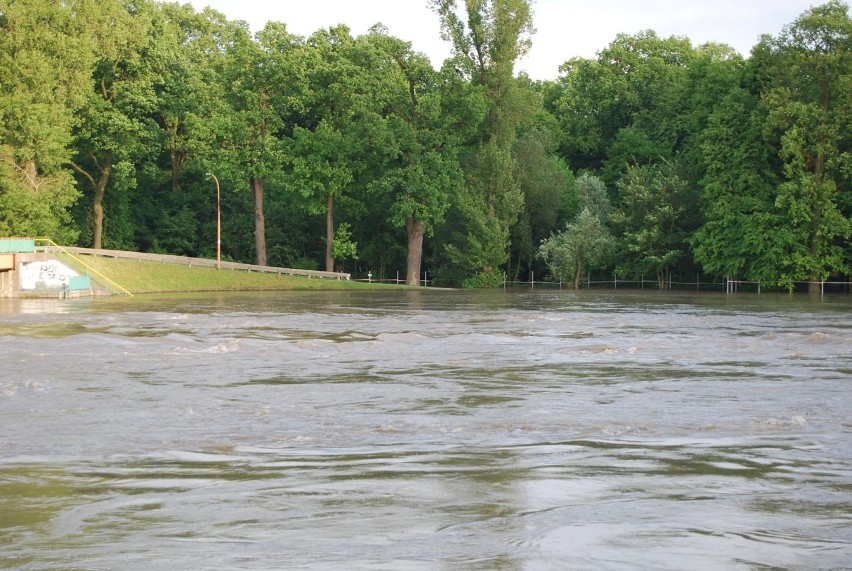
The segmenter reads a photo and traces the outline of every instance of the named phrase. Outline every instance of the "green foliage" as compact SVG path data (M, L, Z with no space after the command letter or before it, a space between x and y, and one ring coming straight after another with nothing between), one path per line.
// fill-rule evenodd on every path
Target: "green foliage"
M837 0L832 0L824 5L810 9L768 44L773 56L770 69L771 87L763 97L769 110L768 127L780 135L780 153L785 181L777 187L776 205L783 214L785 226L792 232L794 244L783 260L781 282L788 285L797 280L821 281L833 272L848 271L852 260L849 247L852 225L848 212L844 213L838 200L838 187L849 186L849 178L842 173L852 158L852 133L848 127L852 121L852 25L847 6Z
M645 163L662 158L671 159L686 135L682 119L685 110L683 100L690 66L695 60L695 51L687 39L675 37L661 38L649 30L633 36L621 34L593 60L575 58L562 65L563 76L560 80L560 94L553 103L553 108L560 120L563 134L562 149L572 166L579 169L602 170L602 179L611 185L625 172L628 164Z
M505 263L507 255L506 250L509 237L508 229L501 225L498 220L482 214L483 205L476 202L477 196L469 192L458 195L459 206L467 215L465 222L466 235L455 244L447 245L446 250L453 264L463 269L466 276L475 276L479 274L489 275Z
M75 243L78 232L71 219L69 210L80 194L74 189L72 177L67 173L61 173L48 177L38 177L35 189L19 182L20 175L13 164L0 162L0 236L50 237L62 243Z
M84 104L95 56L92 37L86 26L86 17L91 15L96 3L84 1L60 3L37 0L19 0L2 5L0 28L0 163L0 235L50 236L58 240L74 243L79 232L72 222L69 211L80 195L64 166L71 156L72 130L75 112Z
M595 176L585 173L578 177L575 182L575 194L577 204L580 210L588 210L594 215L604 222L611 213L611 205L606 186L602 180Z
M494 289L500 287L504 282L504 277L503 273L496 269L492 269L487 271L481 271L471 276L465 278L462 282L462 287L469 289Z
M520 125L532 109L521 85L512 77L515 61L529 50L532 31L532 3L528 0L481 0L465 3L466 21L459 17L455 0L432 0L431 4L441 20L443 38L453 43L455 65L485 97L487 104L484 119L479 126L476 146L463 163L466 189L459 194L458 206L462 215L469 223L469 232L462 238L467 244L451 245L450 258L473 274L489 275L507 261L510 232L523 208L524 197L518 181L517 167L511 152Z
M0 234L47 235L60 242L215 256L216 205L210 170L221 179L222 251L226 258L303 267L334 266L334 259L358 259L358 266L389 276L404 268L408 282L424 273L446 285L490 287L549 268L555 277L576 283L584 271L610 269L631 277L654 272L663 286L669 274L727 276L775 285L845 274L852 268L852 28L846 3L836 0L809 9L776 36L764 36L746 60L720 43L694 47L686 37L659 37L652 31L618 35L593 58L567 60L557 81L534 82L512 70L532 44L532 0L429 0L454 51L440 69L380 25L356 38L345 25L318 31L306 38L289 33L284 22L271 22L253 37L245 22L233 22L214 10L150 0L14 0L0 9Z
M840 197L849 183L842 166L848 161L850 145L849 131L851 102L849 89L852 60L852 29L845 5L835 1L807 11L776 38L764 37L746 71L759 78L758 93L750 93L743 89L733 89L714 113L702 138L708 173L703 182L705 223L691 239L697 258L710 272L790 287L794 281L824 279L833 272L848 271L850 258L849 238L852 227Z
M621 198L619 209L610 218L619 231L624 253L617 269L619 274L631 277L640 277L648 273L655 273L660 289L664 288L671 268L684 254L683 236L679 219L682 213L682 197L686 189L686 182L677 174L674 166L669 163L648 166L631 166L618 184Z
M518 222L513 226L511 235L512 251L518 256L513 279L517 280L524 264L528 270L533 270L537 245L557 227L558 221L574 214L574 208L569 196L573 175L564 163L553 155L552 135L549 131L542 129L533 129L521 136L515 144L513 150L513 156L516 162L518 181L523 197L523 205Z
M489 275L507 262L510 230L523 206L523 196L514 175L515 164L510 152L500 148L492 142L480 146L467 164L465 186L457 196L456 205L464 219L467 231L459 245L449 245L448 250L452 261L474 275L481 274Z
M353 241L350 226L346 223L341 223L337 228L335 232L335 239L333 247L333 255L336 260L358 260L357 246L357 242Z
M790 247L792 238L785 229L782 214L776 205L774 192L779 176L773 169L772 147L764 135L767 118L765 107L760 104L759 96L738 87L725 96L709 118L708 126L701 135L701 148L707 175L701 180L703 224L690 239L696 260L701 263L706 273L718 277L729 277L767 283L778 283L785 251Z
M543 242L539 248L539 256L544 259L553 277L559 281L573 283L576 290L585 271L598 268L606 264L615 244L613 239L603 220L588 208L584 208L574 221L568 224L565 230Z
M575 182L575 192L581 211L566 227L563 231L543 241L539 247L538 254L546 263L552 275L561 282L571 282L577 289L585 271L602 267L608 263L615 246L615 242L605 222L610 209L610 204L605 185L598 177L583 173Z

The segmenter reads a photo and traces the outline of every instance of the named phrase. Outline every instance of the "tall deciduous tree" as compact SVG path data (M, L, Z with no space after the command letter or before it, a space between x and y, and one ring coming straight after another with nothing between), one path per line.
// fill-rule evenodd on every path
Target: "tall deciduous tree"
M687 184L677 173L673 165L669 163L652 165L631 166L618 183L621 200L618 211L610 217L614 224L620 231L622 243L627 255L623 257L618 269L621 274L636 277L642 276L647 272L654 272L660 289L667 287L671 266L684 255L684 238L679 220L682 213L682 198Z
M420 285L424 237L431 235L436 224L441 222L449 204L450 194L462 182L457 158L458 142L447 115L443 113L440 78L424 55L413 52L409 43L388 36L379 29L374 29L368 39L377 49L376 56L383 62L381 78L387 98L381 124L384 136L378 137L374 146L379 158L379 173L371 185L389 204L390 221L394 226L404 228L407 240L406 284Z
M247 29L235 30L233 42L229 47L223 76L226 82L226 96L233 112L220 125L223 149L229 168L229 179L247 184L252 197L255 245L255 260L258 265L267 265L266 228L264 202L267 183L276 178L280 179L286 160L286 152L289 127L285 121L289 108L289 95L292 88L289 78L291 57L300 43L300 39L288 33L285 26L279 23L270 23L252 40Z
M706 172L701 182L702 192L701 207L703 223L689 240L695 257L705 272L718 277L728 277L772 284L779 283L782 263L786 251L791 247L793 237L784 222L783 214L775 202L775 192L781 175L776 171L773 156L776 152L766 136L767 109L760 102L759 95L737 86L719 100L718 107L710 116L708 126L701 134L701 148Z
M777 38L766 40L772 55L771 87L764 99L769 108L769 124L780 136L780 152L785 180L778 188L776 203L784 212L786 225L794 235L794 246L784 259L782 281L788 284L798 280L810 280L813 292L819 288L818 282L834 272L848 269L851 256L847 242L852 232L850 213L841 211L838 192L851 193L849 175L852 162L852 51L852 24L847 5L837 0L831 0L826 4L810 9L785 29Z
M157 103L155 115L161 129L168 160L171 192L180 192L183 173L192 160L202 160L214 142L209 124L212 120L215 124L215 115L222 113L223 89L226 84L222 75L226 47L230 44L226 35L235 29L226 22L221 14L211 10L197 14L190 4L161 3L154 23L157 37L154 54L157 58L160 78L156 85Z
M300 61L298 65L303 72L304 88L300 96L298 125L293 130L293 147L291 183L308 201L308 209L315 214L324 213L326 221L325 267L327 271L334 271L335 203L346 196L364 169L365 154L370 142L364 138L376 122L374 94L370 81L370 58L359 52L369 49L362 40L353 39L347 26L340 26L317 32L308 39L304 49L299 52Z
M91 31L95 35L98 58L92 78L92 85L85 105L81 107L76 132L78 156L72 164L91 190L92 242L93 248L100 248L104 242L105 197L108 187L114 183L125 190L135 187L134 160L139 153L146 154L156 147L156 125L151 116L156 107L155 84L159 76L147 52L152 46L152 20L155 4L144 0L119 0L100 4L101 8L89 23Z
M683 116L691 112L683 98L688 79L689 66L695 61L696 53L688 39L677 37L661 38L654 31L648 30L635 35L620 34L593 60L578 58L571 59L562 65L561 94L553 105L562 126L562 150L573 168L599 170L606 183L613 185L631 164L673 158L686 139L687 133Z
M519 96L513 73L515 62L529 50L533 33L531 0L464 0L465 22L460 18L456 0L430 0L441 21L443 38L453 43L453 65L479 89L485 94L488 104L485 120L481 123L478 143L466 164L466 187L459 197L458 204L470 227L465 243L449 250L456 263L466 267L473 275L467 280L468 285L493 285L501 281L499 268L507 261L510 231L523 207L523 199L511 150L516 137L516 130L523 114L523 98Z
M47 235L58 241L73 242L78 234L67 211L79 196L66 166L72 155L71 146L75 112L83 106L89 89L89 80L95 60L95 47L88 23L97 9L95 2L80 0L59 3L40 0L18 0L0 5L0 143L0 235Z

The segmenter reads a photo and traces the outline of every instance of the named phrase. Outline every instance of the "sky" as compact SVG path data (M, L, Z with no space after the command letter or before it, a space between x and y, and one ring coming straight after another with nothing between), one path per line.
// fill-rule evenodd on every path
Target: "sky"
M711 41L730 45L746 57L762 34L778 35L784 26L791 23L806 10L823 2L806 0L537 0L533 3L535 34L532 38L533 46L528 55L516 64L516 71L524 71L535 80L557 79L559 65L573 57L592 58L613 41L618 33L634 34L650 29L662 37L685 36L696 46ZM342 23L348 25L354 36L363 35L373 24L382 23L391 35L412 43L414 50L425 53L437 69L450 52L451 46L440 39L439 19L427 6L427 0L189 0L198 11L208 6L224 14L230 20L245 20L253 32L260 31L268 21L284 22L290 33L306 37L318 30Z

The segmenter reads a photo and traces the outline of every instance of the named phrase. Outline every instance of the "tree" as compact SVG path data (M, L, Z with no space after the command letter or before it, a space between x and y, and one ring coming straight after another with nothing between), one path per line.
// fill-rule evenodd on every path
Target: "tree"
M154 54L157 58L160 80L155 85L157 100L155 116L162 132L167 153L171 192L176 193L181 190L181 179L184 171L192 160L201 161L215 142L208 125L215 114L222 113L223 87L228 84L222 74L227 40L223 38L236 29L229 26L222 15L209 9L197 14L190 4L162 3L156 15L155 26L157 37Z
M579 288L581 279L585 271L606 264L615 244L606 224L606 219L610 209L610 205L605 185L600 179L592 175L584 174L577 178L575 185L575 191L581 211L572 222L568 223L564 231L542 242L538 254L547 264L552 274L561 281L571 281L575 289Z
M377 139L382 143L373 147L379 156L380 172L371 184L372 189L390 203L388 213L391 224L405 229L407 239L406 284L420 285L424 237L432 234L435 225L441 222L449 204L450 194L460 185L461 180L457 157L457 139L449 123L451 119L443 113L440 78L424 55L413 52L409 43L388 36L376 27L367 39L376 46L383 72L380 79L388 96L387 105L380 124L385 135Z
M763 96L769 110L769 125L778 136L785 180L777 189L776 205L784 212L785 225L792 233L791 247L783 260L781 281L791 287L793 281L808 280L812 291L817 291L820 282L833 272L848 270L852 255L847 243L852 231L851 213L842 211L840 193L849 193L849 170L852 163L852 80L852 21L848 14L848 6L838 0L831 0L825 4L808 10L774 39L764 39L771 56L770 88Z
M620 34L594 59L574 58L561 65L560 94L552 103L553 111L560 120L562 133L561 150L571 166L578 169L600 170L605 183L612 184L625 172L629 164L672 158L685 139L686 133L682 118L686 112L683 97L688 77L689 66L695 61L695 51L688 39L679 37L660 38L654 31L647 30L635 35Z
M230 172L229 177L237 185L247 184L252 200L255 260L258 265L267 265L266 224L264 202L267 183L271 180L283 178L283 171L287 162L290 130L287 120L292 107L291 64L301 44L301 39L288 33L283 23L268 23L253 41L246 28L234 29L234 37L228 49L223 75L227 86L226 97L230 105L230 113L219 125L222 150Z
M453 261L473 274L467 281L468 285L496 284L502 282L499 268L508 259L509 233L523 206L523 198L516 176L516 168L511 152L519 122L524 114L524 100L519 95L513 73L515 61L529 50L533 31L531 2L527 0L465 0L466 23L458 16L456 0L431 0L431 5L441 19L443 39L452 42L454 57L451 63L484 94L488 103L485 117L480 126L478 139L464 164L466 188L462 190L457 203L469 229L463 243L449 249Z
M215 254L215 233L217 210L212 181L205 173L212 172L222 179L225 229L230 229L243 213L237 206L243 204L230 193L245 186L232 183L230 168L221 147L220 127L232 113L226 97L224 73L227 53L240 29L221 14L209 8L197 14L189 4L159 3L152 22L153 45L146 50L158 77L154 84L155 104L151 118L156 124L156 147L136 160L137 190L130 194L129 201L134 246L140 250L209 257ZM223 236L229 257L242 251L243 236L251 236L251 230Z
M300 98L297 125L294 129L290 181L308 201L308 208L313 213L325 213L326 223L325 267L328 272L334 270L334 219L336 202L345 199L359 179L366 186L364 178L371 145L382 121L380 112L388 95L376 90L376 77L384 67L372 68L382 63L375 58L375 51L365 38L354 39L345 25L317 32L308 39L305 48L299 51L301 61L297 64L303 75L304 86Z
M519 137L512 151L518 166L518 180L523 193L524 205L518 221L512 229L512 242L517 258L514 268L514 279L517 280L523 266L531 271L536 255L536 246L557 227L557 221L564 218L570 212L572 218L576 212L572 208L572 201L568 195L573 185L573 175L561 159L552 155L553 146L550 133L542 129L534 129Z
M709 120L709 124L700 136L706 173L701 182L702 193L701 204L703 223L689 239L694 255L705 271L718 277L730 277L771 284L779 283L783 260L792 243L793 237L785 223L782 211L775 203L775 192L780 178L773 155L778 152L766 136L767 111L758 94L737 86L720 100Z
M75 112L83 106L89 86L89 79L95 59L94 42L87 23L97 7L94 2L82 0L60 3L37 0L21 0L4 4L0 12L0 153L0 234L12 235L49 236L60 242L73 243L78 234L68 211L80 195L66 166L72 155L71 146Z
M135 187L134 159L156 147L156 125L151 117L156 105L154 86L158 76L146 52L152 45L151 26L154 6L151 2L131 0L118 0L113 2L102 3L97 15L89 24L95 36L98 56L86 102L79 110L75 133L77 141L77 156L72 165L91 189L92 242L93 248L101 248L104 240L105 198L107 189L113 182L118 191ZM132 229L125 229L125 235Z
M686 189L686 182L679 176L671 162L653 165L630 166L618 183L621 200L618 210L610 218L620 231L625 254L618 268L619 273L637 277L654 271L660 289L667 288L671 266L684 254L683 234L678 223L682 212L681 198Z

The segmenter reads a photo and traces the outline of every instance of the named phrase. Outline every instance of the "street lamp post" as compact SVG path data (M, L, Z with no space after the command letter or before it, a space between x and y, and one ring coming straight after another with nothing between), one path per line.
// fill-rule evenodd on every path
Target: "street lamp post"
M219 179L212 173L207 173L208 176L213 178L216 184L217 198L217 270L221 270L221 209L220 188Z

